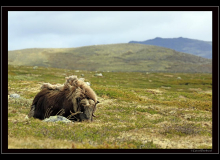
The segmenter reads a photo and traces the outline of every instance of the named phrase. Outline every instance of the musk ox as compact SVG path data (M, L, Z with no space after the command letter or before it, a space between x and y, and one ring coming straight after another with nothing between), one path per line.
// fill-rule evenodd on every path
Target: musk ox
M30 113L29 111L28 117L32 117L37 118L42 120L49 117L49 116L60 115L62 114L62 116L66 117L75 121L80 121L87 120L92 121L95 116L94 113L96 109L96 106L99 102L95 93L84 81L77 78L77 76L69 76L71 77L66 77L66 82L62 85L52 85L48 83L44 83L41 87L41 91L36 95L31 106Z

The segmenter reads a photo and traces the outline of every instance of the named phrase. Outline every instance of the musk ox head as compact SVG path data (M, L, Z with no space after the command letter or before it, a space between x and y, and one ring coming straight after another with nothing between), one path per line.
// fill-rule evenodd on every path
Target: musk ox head
M91 99L82 99L80 102L79 108L81 112L81 113L78 114L78 117L80 121L89 120L89 121L93 121L93 117L97 117L94 114L94 113L96 109L96 104L98 103L96 103Z

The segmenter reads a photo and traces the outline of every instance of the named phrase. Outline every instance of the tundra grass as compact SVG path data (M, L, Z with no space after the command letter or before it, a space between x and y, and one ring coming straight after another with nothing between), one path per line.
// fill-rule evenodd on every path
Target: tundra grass
M16 66L8 65L8 94L17 93L22 97L18 99L13 99L9 97L8 102L8 148L71 148L75 149L80 148L91 148L96 149L100 148L113 149L111 148L120 149L124 148L131 149L181 148L200 148L208 149L212 148L212 75L199 73L192 74L188 73L152 73L130 72L102 72L103 76L99 77L94 76L96 72L39 67L36 69L26 66ZM77 122L68 124L64 123L56 123L44 122L33 118L27 119L25 118L29 111L34 97L39 91L42 83L60 84L65 83L65 76L76 75L81 78L83 73L85 80L91 82L91 86L98 95L98 99L101 103L97 105L96 115L100 117L94 118L94 122Z

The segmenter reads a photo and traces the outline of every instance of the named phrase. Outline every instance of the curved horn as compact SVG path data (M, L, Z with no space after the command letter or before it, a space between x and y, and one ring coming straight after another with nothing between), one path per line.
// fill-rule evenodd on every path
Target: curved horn
M95 113L92 113L92 116L98 118L96 117L100 117L93 114Z
M95 104L94 110L92 114L93 117L100 117L95 115L94 114L94 113L96 109L96 105L101 102L97 101Z

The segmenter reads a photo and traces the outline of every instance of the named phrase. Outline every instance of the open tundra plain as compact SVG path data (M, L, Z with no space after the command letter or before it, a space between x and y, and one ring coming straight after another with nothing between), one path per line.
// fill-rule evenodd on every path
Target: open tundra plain
M85 149L89 148L96 149L104 148L109 149L144 149L171 149L212 149L212 74L204 73L173 73L129 72L100 72L79 70L73 70L27 66L18 66L8 65L8 148L60 148L77 149L81 148ZM65 83L65 76L77 75L79 79L82 75L86 82L91 82L91 87L97 94L99 103L95 113L98 117L95 117L93 122L56 123L50 122L44 122L40 120L32 118L25 118L29 111L34 97L40 90L42 83L61 84ZM9 96L14 93L19 94L20 98L13 98ZM103 76L94 76L98 73L102 73Z

